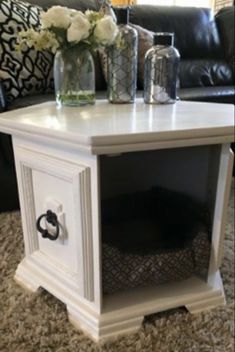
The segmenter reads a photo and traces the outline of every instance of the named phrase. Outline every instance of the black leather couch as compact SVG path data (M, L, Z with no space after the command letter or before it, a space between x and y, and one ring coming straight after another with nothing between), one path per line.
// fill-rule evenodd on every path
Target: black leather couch
M185 100L204 101L220 103L234 103L235 92L234 87L234 6L222 9L215 17L209 9L201 8L164 7L156 6L139 5L132 7L130 17L131 22L152 31L170 31L175 33L175 45L179 50L181 55L180 74L180 88L178 92L180 99ZM0 212L12 210L18 208L18 199L11 140L9 136L4 134L0 133ZM2 93L0 89L0 110L10 110L54 99L54 95L35 95L27 97L19 98L9 104L7 102L7 96L4 100L4 81L0 83L0 87L2 87ZM87 8L99 10L99 1L93 0L28 0L28 2L42 6L45 9L54 5L60 5L85 11ZM107 88L98 60L96 64L97 86L98 95Z

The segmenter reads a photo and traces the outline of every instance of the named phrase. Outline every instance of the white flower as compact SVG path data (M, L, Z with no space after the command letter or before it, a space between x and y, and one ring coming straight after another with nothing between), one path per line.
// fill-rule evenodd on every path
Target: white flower
M59 44L56 38L54 33L53 33L48 30L42 30L39 32L32 29L28 29L27 31L22 31L20 32L17 40L17 44L16 46L17 50L23 51L28 48L34 48L38 51L49 50L55 53L59 47Z
M71 18L75 17L75 16L79 13L81 12L74 9L69 9L69 13Z
M60 6L52 6L47 12L43 12L41 15L41 20L42 28L49 28L54 27L66 29L68 28L71 22L70 14L70 10L68 8Z
M67 31L67 38L68 42L78 42L84 39L88 38L89 34L90 34L91 26L90 22L88 21L86 17L82 12L78 12L72 19L72 22L70 26Z
M106 16L99 21L98 21L94 31L94 35L97 41L101 42L104 45L109 45L113 43L116 37L118 32L118 28L111 16Z

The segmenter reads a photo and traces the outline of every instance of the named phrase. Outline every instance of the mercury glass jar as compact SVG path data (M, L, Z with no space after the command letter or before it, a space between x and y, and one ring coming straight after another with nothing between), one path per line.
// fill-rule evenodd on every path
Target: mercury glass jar
M54 80L56 100L58 105L75 106L80 106L95 103L95 75L94 60L89 50L77 46L64 50L58 51L55 56L54 63Z
M178 51L173 45L174 37L174 33L156 33L154 36L154 44L152 48L147 52L145 57L144 74L144 99L145 103L154 104L161 104L176 103L176 86L180 56Z
M116 8L115 13L117 18L117 22L119 30L119 36L120 40L118 45L116 44L112 46L108 49L108 98L111 103L133 103L135 99L136 93L137 71L137 49L138 35L135 29L128 25L129 21L129 8Z

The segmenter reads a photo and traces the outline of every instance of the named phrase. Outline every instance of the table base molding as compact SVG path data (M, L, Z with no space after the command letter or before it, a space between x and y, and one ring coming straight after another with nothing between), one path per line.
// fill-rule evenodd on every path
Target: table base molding
M181 282L160 285L155 287L147 287L114 294L103 297L104 310L100 313L77 297L75 299L75 293L66 286L45 271L45 269L36 265L33 259L29 257L24 259L18 266L15 276L16 282L31 292L36 292L41 286L67 305L68 317L69 321L77 328L81 330L96 342L110 337L128 333L138 331L141 326L145 316L166 310L184 306L192 315L225 304L225 300L223 286L219 271L216 274L215 286L211 287L202 280L195 277ZM132 305L128 302L132 296Z

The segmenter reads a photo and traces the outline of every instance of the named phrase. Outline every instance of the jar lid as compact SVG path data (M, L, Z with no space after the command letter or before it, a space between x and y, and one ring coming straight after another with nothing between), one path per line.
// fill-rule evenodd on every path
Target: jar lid
M153 41L154 39L154 45L160 45L173 46L174 42L174 33L162 32L164 33L155 33L154 36Z
M129 7L115 7L114 10L117 20L117 24L128 24L129 22Z

